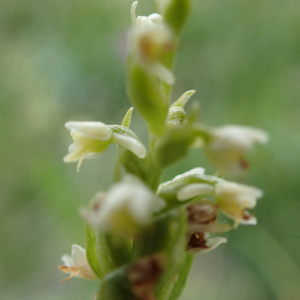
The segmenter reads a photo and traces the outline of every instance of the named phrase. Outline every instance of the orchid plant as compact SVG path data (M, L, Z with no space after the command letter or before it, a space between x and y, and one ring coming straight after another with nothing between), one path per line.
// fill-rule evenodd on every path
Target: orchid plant
M91 280L100 279L99 290L95 292L95 300L175 300L179 298L184 288L194 255L203 255L227 241L222 234L238 227L239 224L256 224L257 220L248 210L254 208L258 199L262 196L262 191L254 187L224 180L225 173L235 177L244 172L248 165L244 157L245 152L251 149L255 143L265 144L268 140L268 135L262 130L243 126L231 125L215 128L197 122L197 112L186 113L184 106L195 91L188 91L170 105L172 88L175 82L175 77L172 71L180 36L190 11L190 0L156 0L157 13L146 16L136 16L137 1L133 3L131 10L133 28L126 72L128 97L133 105L128 111L120 125L107 125L101 122L67 122L66 127L71 133L74 143L70 145L68 155L64 158L64 162L78 162L78 172L84 159L100 157L113 144L117 144L119 157L117 162L125 170L107 192L98 192L87 208L80 211L86 223L87 250L77 245L72 245L72 257L65 254L62 258L64 265L58 266L60 270L71 275L63 281L74 276ZM214 175L206 175L203 168L197 167L164 183L160 182L164 169L186 156L190 147L202 148L211 162L219 171ZM147 123L149 133L149 143L148 150L130 128L133 106ZM221 214L227 218L226 222L217 222Z

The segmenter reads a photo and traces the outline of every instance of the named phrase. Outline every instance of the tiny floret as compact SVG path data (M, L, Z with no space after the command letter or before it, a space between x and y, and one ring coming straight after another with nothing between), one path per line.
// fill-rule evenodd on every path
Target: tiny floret
M244 158L244 153L253 148L254 143L264 144L268 142L268 134L264 131L259 129L243 126L228 125L211 130L211 137L206 146L206 153L214 165L218 168L232 175L239 175L243 170L248 168L248 164Z
M102 194L98 202L94 204L94 209L90 211L84 209L82 212L83 217L92 225L103 230L111 230L116 231L126 236L134 236L138 231L140 226L145 226L151 224L153 213L162 209L165 205L164 201L158 197L145 185L137 179L132 179L115 184L107 193L106 195Z
M114 133L111 127L101 122L76 122L72 121L65 124L66 128L71 131L71 133L74 143L69 146L69 154L64 157L64 162L78 162L77 168L78 172L84 159L95 158L101 156L108 148L110 144L115 143L121 146L126 148L131 151L140 158L144 158L146 155L146 149L144 145L137 139L131 136L124 134L118 133Z
M73 277L84 278L89 280L93 280L97 278L96 274L94 273L89 264L86 257L86 250L79 246L73 243L72 248L72 257L68 255L65 255L61 258L64 264L65 265L60 265L59 268L62 272L66 273L70 273L70 276L66 278L61 280L61 281L65 281L70 279Z
M215 195L216 201L223 213L235 221L235 228L239 224L248 224L255 225L257 222L256 218L249 213L246 209L251 209L255 207L257 202L257 199L261 198L263 194L261 190L257 188L232 182L221 181L215 185Z
M134 56L142 67L148 72L152 74L168 84L172 85L175 81L173 73L161 63L163 57L174 49L173 35L169 28L166 25L162 16L156 13L146 16L141 16L135 17L135 11L137 3L135 2L132 7L132 20L134 28L134 37L133 50L135 54Z

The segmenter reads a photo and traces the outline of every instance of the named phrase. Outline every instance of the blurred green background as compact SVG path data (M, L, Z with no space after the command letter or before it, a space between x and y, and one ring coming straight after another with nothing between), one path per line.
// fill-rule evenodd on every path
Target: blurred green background
M62 254L70 253L72 242L85 247L84 223L77 210L85 206L96 191L108 188L112 180L116 151L113 146L102 158L84 161L81 171L77 173L75 164L64 164L62 160L71 141L69 133L64 127L65 122L71 120L99 120L110 124L119 123L130 105L125 95L124 76L124 58L130 18L130 0L0 0L0 162L1 168L0 179L0 297L5 300L28 299L33 300L92 299L98 283L75 279L62 283L58 282L65 276L57 269ZM271 142L265 147L259 147L248 156L253 165L247 176L239 181L262 188L266 193L255 210L259 223L256 227L241 226L228 234L228 243L223 247L196 259L185 291L180 300L254 300L295 300L300 299L300 200L300 100L300 2L294 0L194 0L192 13L181 40L176 69L177 82L173 93L174 99L190 88L198 90L193 99L201 102L201 119L212 126L230 123L248 125L264 128L271 134ZM200 149L190 151L190 156L165 172L164 179L170 179L175 175L197 166L205 166L209 175L214 173ZM146 144L145 126L138 115L134 113L133 128ZM137 14L147 15L153 12L153 0L140 0Z

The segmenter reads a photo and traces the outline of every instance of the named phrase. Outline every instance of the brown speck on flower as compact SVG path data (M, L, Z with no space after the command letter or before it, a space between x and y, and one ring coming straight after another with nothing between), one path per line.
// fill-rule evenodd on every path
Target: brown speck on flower
M249 169L250 165L249 164L245 159L241 157L239 162L242 169L247 170L245 169Z
M204 232L198 232L191 235L188 243L187 244L187 250L193 249L196 248L200 248L207 249L205 236Z
M154 292L154 285L157 281L164 270L165 258L162 254L158 254L140 259L133 264L130 268L128 272L128 278L132 288L132 292L134 293L138 300L156 300Z

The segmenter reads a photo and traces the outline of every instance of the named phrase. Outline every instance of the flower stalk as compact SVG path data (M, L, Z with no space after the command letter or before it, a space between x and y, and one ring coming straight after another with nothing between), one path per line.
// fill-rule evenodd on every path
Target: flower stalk
M244 156L247 151L252 149L255 143L265 144L269 136L262 130L243 126L231 125L216 128L199 122L196 109L189 116L185 110L185 105L196 91L192 90L186 92L171 104L172 89L175 82L173 67L181 34L190 12L191 0L156 0L157 12L147 16L136 16L137 2L133 3L131 10L132 24L132 38L127 63L126 74L127 94L133 106L126 113L121 124L107 125L101 122L83 122L73 121L66 123L66 128L70 130L74 143L70 145L68 155L64 158L64 162L77 162L78 172L84 159L102 156L112 144L117 144L118 152L114 182L108 191L97 192L87 209L81 209L81 214L86 223L87 250L76 245L72 245L72 256L62 256L64 265L58 266L60 270L71 275L66 280L75 277L90 279L100 278L99 289L94 299L117 300L175 300L179 298L183 290L195 255L203 255L226 243L227 239L222 235L241 225L256 225L257 219L247 210L254 208L262 194L260 189L226 180L215 175L207 175L202 167L197 167L161 184L161 179L164 169L188 155L189 149L195 147L203 149L211 163L220 171L215 174L238 175L245 171L247 165ZM148 127L148 150L130 128L133 108L142 116ZM226 222L219 222L219 216L227 217Z

